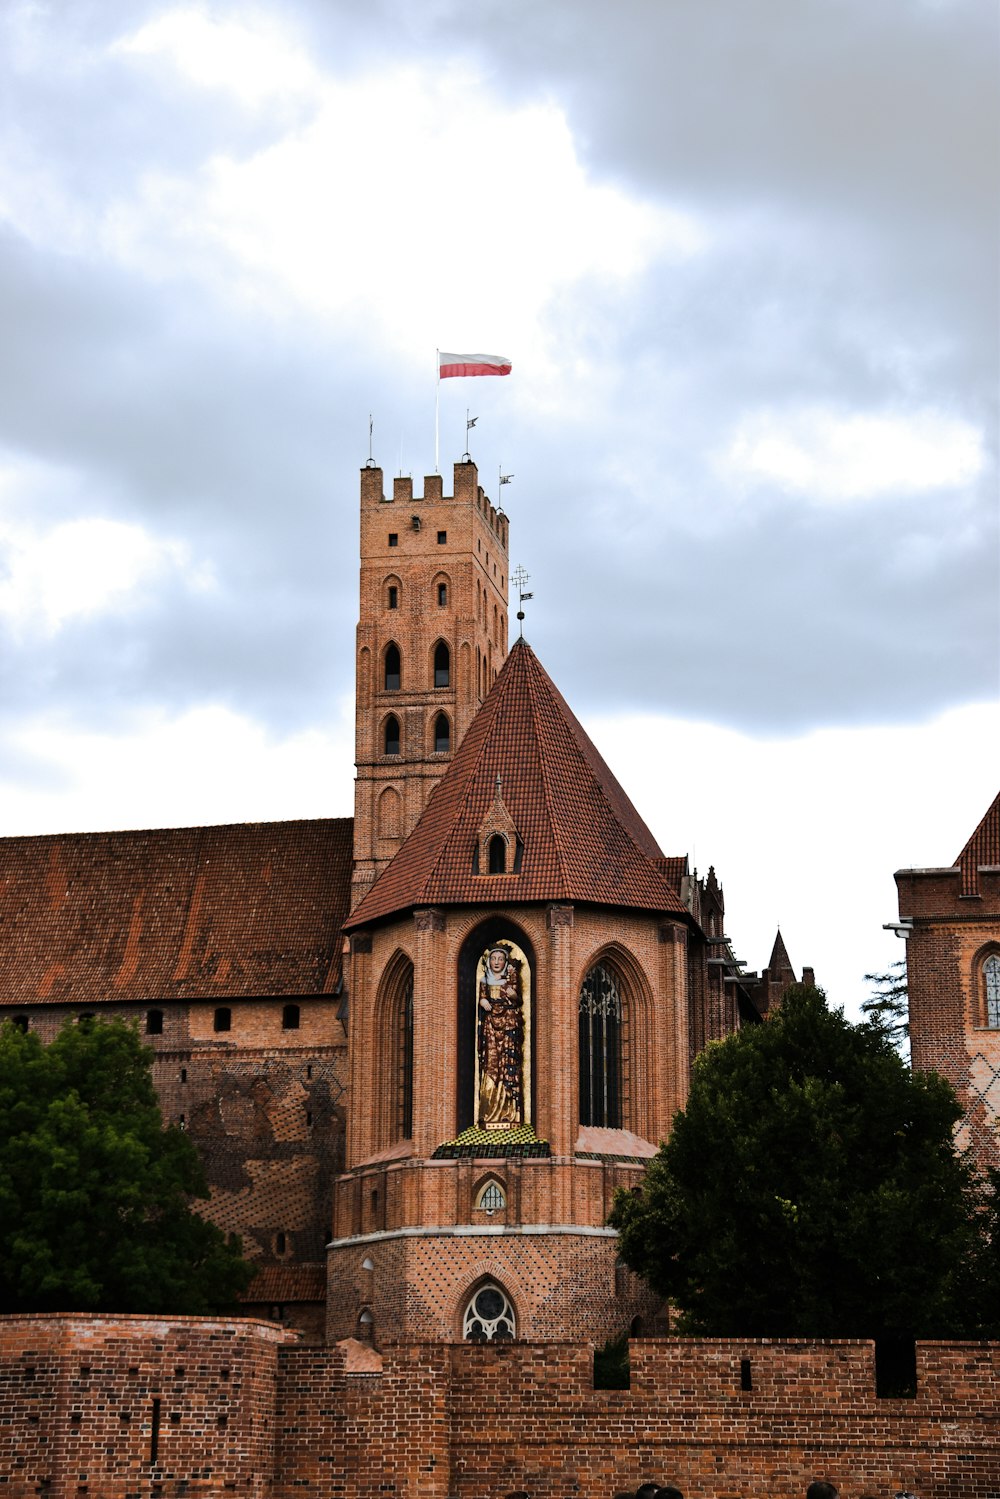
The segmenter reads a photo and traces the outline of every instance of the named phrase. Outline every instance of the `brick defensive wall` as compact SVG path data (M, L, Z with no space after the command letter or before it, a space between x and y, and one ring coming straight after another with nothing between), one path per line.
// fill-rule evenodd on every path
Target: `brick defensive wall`
M407 1344L376 1354L358 1345L310 1348L276 1325L249 1319L150 1318L65 1315L0 1318L0 1493L7 1499L175 1499L242 1494L261 1499L490 1499L521 1493L535 1499L602 1499L650 1478L678 1483L689 1499L799 1499L809 1478L827 1474L849 1499L863 1491L915 1490L923 1499L1000 1499L1000 1344L927 1342L917 1346L917 1394L911 1399L876 1398L873 1346L862 1341L648 1339L632 1342L629 1390L594 1390L592 1350L582 1344Z

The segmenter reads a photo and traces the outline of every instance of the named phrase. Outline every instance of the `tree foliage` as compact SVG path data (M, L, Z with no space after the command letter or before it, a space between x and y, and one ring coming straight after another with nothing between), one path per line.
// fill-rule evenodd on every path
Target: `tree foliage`
M682 1311L681 1330L710 1335L868 1337L949 1336L975 1330L975 1296L983 1244L976 1181L954 1144L952 1129L961 1112L951 1086L937 1074L912 1074L881 1027L869 1022L856 1027L827 1007L821 990L794 986L768 1021L709 1046L694 1065L688 1103L652 1164L640 1195L619 1192L610 1222L620 1231L622 1257Z
M862 1016L880 1027L897 1048L904 1048L909 1038L908 984L906 958L894 960L885 971L866 973L864 978L872 987L872 992L860 1005Z
M203 1170L192 1142L177 1128L164 1129L151 1075L152 1053L143 1047L134 1028L120 1021L67 1024L49 1046L9 1023L0 1028L0 1312L83 1310L202 1314L231 1305L252 1274L235 1244L191 1209L191 1198L208 1196Z

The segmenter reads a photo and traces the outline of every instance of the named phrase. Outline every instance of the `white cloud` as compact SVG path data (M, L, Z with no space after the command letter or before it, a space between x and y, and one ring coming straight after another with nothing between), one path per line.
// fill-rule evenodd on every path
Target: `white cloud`
M745 479L774 480L785 489L822 502L846 502L961 486L976 478L985 463L982 435L971 423L930 409L895 415L845 414L814 408L779 414L764 411L743 420L723 459L723 467Z
M118 40L111 51L124 57L149 57L166 61L198 86L233 94L242 104L259 106L283 95L308 96L316 87L317 75L307 56L288 34L259 11L251 22L214 19L194 8L181 8L169 11L131 35Z
M0 613L18 633L39 629L52 634L73 618L129 608L143 588L163 582L163 575L171 571L182 573L188 585L203 589L212 585L208 570L192 567L189 549L182 543L155 538L136 525L92 517L55 525L46 531L21 525L0 526Z
M40 772L37 785L23 775L0 781L0 820L6 834L103 830L126 827L181 826L352 814L353 701L343 700L332 723L283 739L270 735L254 720L216 705L194 709L172 718L161 712L136 714L129 728L113 733L67 732L66 724L57 720L25 722L18 732L6 736L5 749L20 762L32 763Z
M308 91L309 119L286 127L270 116L271 143L244 157L219 154L192 176L147 172L137 195L119 199L105 216L102 233L107 250L144 274L202 274L227 293L243 295L281 311L290 305L348 323L367 338L382 337L404 356L419 363L436 346L513 346L523 362L571 364L573 350L548 350L538 323L545 305L565 287L590 277L626 284L655 259L689 259L703 248L706 232L693 215L648 203L589 177L579 160L565 115L552 101L511 107L466 66L396 68L349 78L315 75L292 42L257 23L212 22L192 11L178 11L146 27L117 48L125 57L159 51L198 82L253 96L266 86L269 67L281 90Z
M779 923L795 967L811 963L831 1000L855 1016L867 990L862 976L904 955L904 945L881 927L897 915L894 871L902 867L950 866L996 795L1000 706L983 704L956 709L920 726L822 730L798 738L761 740L713 725L649 716L587 718L588 729L667 854L689 853L703 875L713 862L726 892L728 931L749 967L759 969L767 962Z

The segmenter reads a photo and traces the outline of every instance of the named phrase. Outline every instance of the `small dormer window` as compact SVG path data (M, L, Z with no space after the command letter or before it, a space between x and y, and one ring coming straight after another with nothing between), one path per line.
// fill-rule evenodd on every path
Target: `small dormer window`
M501 834L495 834L489 839L488 850L488 873L494 875L506 873L507 841Z

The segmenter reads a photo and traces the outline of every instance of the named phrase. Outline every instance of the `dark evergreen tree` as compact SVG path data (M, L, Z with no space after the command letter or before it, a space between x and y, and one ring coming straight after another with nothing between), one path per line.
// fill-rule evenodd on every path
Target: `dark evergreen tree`
M709 1046L694 1064L689 1100L652 1164L640 1195L619 1192L610 1222L620 1231L622 1257L681 1311L681 1330L709 1335L878 1337L949 1336L974 1331L983 1223L974 1175L954 1146L953 1127L961 1112L951 1085L936 1074L912 1074L879 1024L851 1025L839 1011L830 1011L820 990L795 985L769 1020Z
M905 1049L909 1036L908 983L905 957L892 962L885 971L865 973L865 980L873 986L871 994L861 1004L860 1009L865 1018L879 1025L897 1048Z
M194 1144L177 1128L164 1129L151 1075L152 1052L142 1046L134 1028L120 1021L68 1023L50 1045L8 1023L0 1029L0 1308L2 1312L72 1310L202 1314L230 1307L253 1273L235 1244L191 1208L192 1198L209 1196Z

